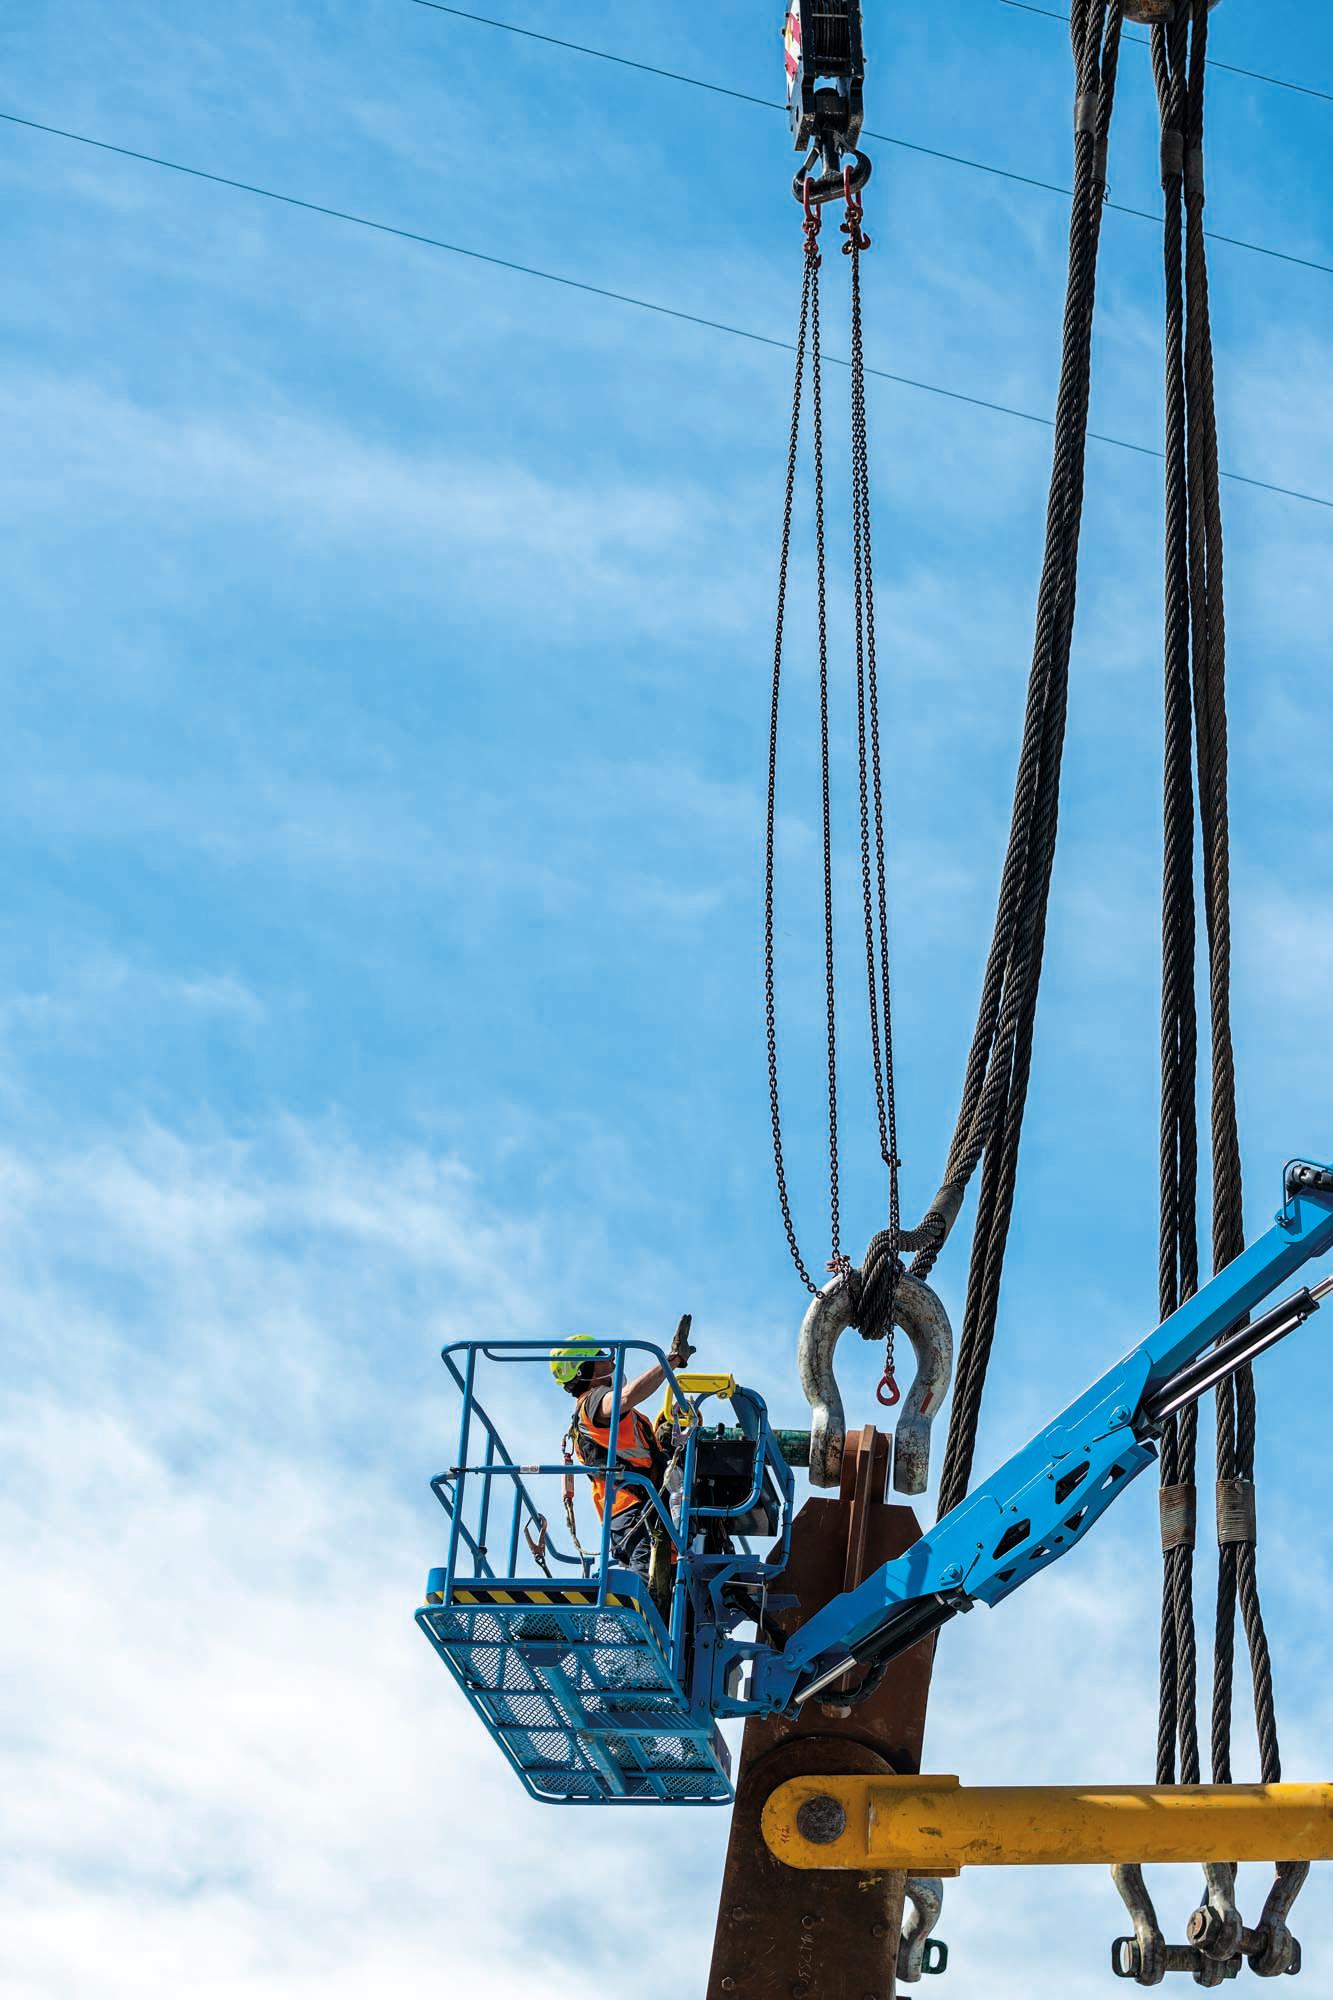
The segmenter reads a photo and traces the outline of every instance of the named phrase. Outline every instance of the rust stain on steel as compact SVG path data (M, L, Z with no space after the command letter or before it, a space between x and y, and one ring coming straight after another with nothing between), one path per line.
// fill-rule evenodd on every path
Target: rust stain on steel
M877 1694L853 1708L811 1703L799 1717L754 1718L746 1726L706 2000L896 2000L895 1966L906 1891L902 1872L794 1871L775 1858L764 1841L761 1822L765 1803L776 1786L802 1776L918 1774L934 1646L932 1638L894 1662ZM911 1546L921 1531L911 1508L885 1503L890 1455L888 1437L871 1429L848 1436L840 1497L807 1500L794 1522L791 1558L782 1588L798 1597L797 1610L770 1615L773 1625L790 1632L836 1594Z

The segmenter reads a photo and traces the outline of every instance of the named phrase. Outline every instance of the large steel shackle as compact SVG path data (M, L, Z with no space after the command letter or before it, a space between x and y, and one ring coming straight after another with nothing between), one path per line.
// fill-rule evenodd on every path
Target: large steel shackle
M904 1274L897 1283L893 1318L911 1342L916 1358L915 1376L904 1398L896 1429L892 1481L895 1492L917 1496L927 1490L931 1428L948 1394L953 1364L953 1338L948 1315L939 1297L927 1284ZM846 1434L845 1412L834 1370L834 1354L839 1337L853 1322L856 1311L847 1275L841 1273L815 1296L804 1318L798 1341L798 1377L811 1410L810 1481L819 1489L839 1486Z

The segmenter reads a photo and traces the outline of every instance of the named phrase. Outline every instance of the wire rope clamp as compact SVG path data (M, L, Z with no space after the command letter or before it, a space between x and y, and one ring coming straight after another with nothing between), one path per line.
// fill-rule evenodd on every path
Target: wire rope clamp
M1238 1544L1254 1545L1257 1541L1256 1491L1253 1480L1241 1477L1218 1480L1216 1492L1217 1536L1219 1547Z
M1163 1485L1159 1490L1159 1506L1162 1550L1167 1552L1175 1548L1193 1549L1196 1544L1197 1510L1197 1488L1192 1484Z
M895 1492L914 1497L928 1490L931 1428L948 1394L953 1364L953 1336L947 1312L937 1294L927 1284L903 1274L895 1289L893 1323L907 1334L917 1359L914 1378L903 1399L895 1436L892 1483ZM846 1440L846 1416L833 1365L838 1338L857 1321L858 1308L849 1274L840 1273L815 1296L803 1320L798 1340L798 1379L811 1409L810 1476L812 1486L828 1490L839 1485Z

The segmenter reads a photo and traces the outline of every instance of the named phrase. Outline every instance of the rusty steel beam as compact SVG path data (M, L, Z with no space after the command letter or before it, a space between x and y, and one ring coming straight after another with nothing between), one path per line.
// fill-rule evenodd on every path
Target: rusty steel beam
M771 1794L791 1781L832 1772L864 1781L919 1772L934 1643L931 1639L893 1663L876 1694L854 1707L836 1700L855 1686L855 1675L831 1691L831 1701L808 1704L799 1717L751 1718L746 1727L706 2000L896 2000L895 1966L904 1905L906 1875L891 1869L794 1873L774 1857L763 1838L763 1815ZM921 1531L911 1508L886 1503L891 1440L871 1428L848 1436L839 1499L809 1499L794 1521L790 1562L781 1587L798 1598L797 1609L771 1614L771 1623L789 1633L835 1595L910 1547Z

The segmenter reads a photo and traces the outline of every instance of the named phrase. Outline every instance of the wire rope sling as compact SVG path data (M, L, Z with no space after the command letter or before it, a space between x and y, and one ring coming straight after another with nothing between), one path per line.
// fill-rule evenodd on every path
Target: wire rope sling
M795 497L803 417L808 403L812 464L822 829L830 1270L844 1295L841 1322L887 1344L879 1400L896 1400L892 1337L903 1287L927 1280L979 1176L964 1316L938 1505L943 1516L967 1495L996 1327L1029 1085L1058 824L1083 509L1097 271L1124 21L1147 24L1161 123L1166 319L1166 566L1159 1309L1164 1319L1199 1287L1196 997L1195 816L1200 826L1211 1062L1212 1264L1218 1271L1243 1249L1242 1188L1231 1030L1226 668L1221 511L1204 218L1203 131L1210 0L1073 0L1069 20L1074 77L1074 170L1065 307L1044 551L1022 737L994 924L955 1127L939 1188L915 1229L902 1227L890 979L884 782L874 591L861 279L868 160L860 148L864 65L857 0L840 7L795 0L786 27L788 85L796 143L810 148L793 186L802 207L803 269L780 548L768 763L764 935L766 1037L773 1147L780 1212L793 1264L807 1290L822 1297L793 1221L781 1112L774 938L778 760ZM851 565L861 877L873 1094L887 1193L885 1221L856 1265L843 1249L830 732L830 672L820 231L826 206L842 200L851 334ZM1219 1566L1211 1727L1212 1780L1230 1784L1235 1620L1239 1606L1250 1659L1263 1782L1276 1783L1281 1773L1273 1684L1255 1562L1254 1474L1257 1415L1249 1368L1218 1390L1217 1495ZM1202 1985L1233 1976L1241 1952L1264 1977L1299 1969L1299 1949L1285 1924L1308 1864L1281 1864L1259 1927L1246 1930L1234 1903L1235 1868L1206 1863L1206 1899L1189 1921L1190 1948L1166 1947L1139 1870L1116 1871L1136 1932L1115 1946L1117 1973L1151 1985L1187 1960ZM1163 1580L1158 1781L1200 1782L1193 1596L1197 1419L1192 1408L1171 1423L1161 1449Z

